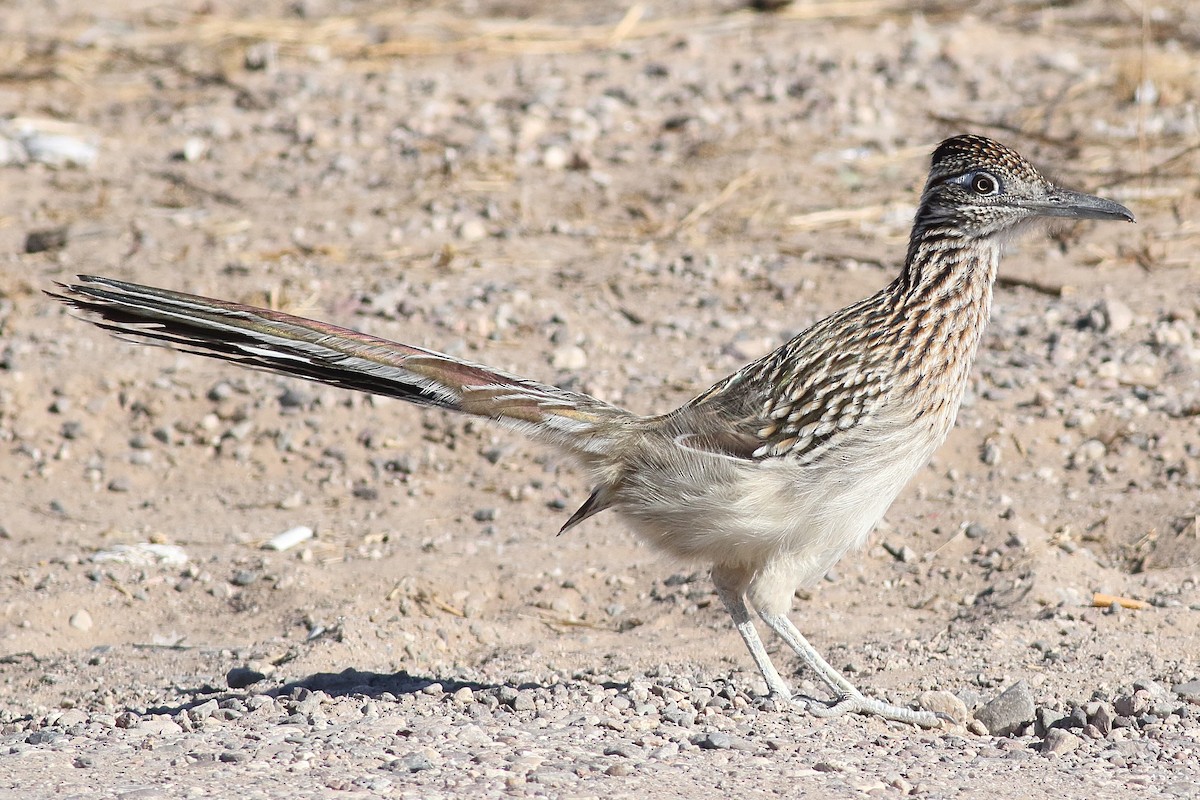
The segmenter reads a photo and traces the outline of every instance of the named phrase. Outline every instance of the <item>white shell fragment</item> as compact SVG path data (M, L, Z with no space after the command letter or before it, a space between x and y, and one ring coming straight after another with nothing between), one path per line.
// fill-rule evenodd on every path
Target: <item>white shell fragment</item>
M273 537L263 545L263 549L279 551L285 551L313 537L314 533L312 528L305 526L296 526Z
M41 163L54 168L78 167L87 169L94 165L99 156L98 137L92 130L79 125L55 120L19 117L0 121L0 165L21 164L31 161Z
M90 559L96 563L120 563L138 566L181 566L187 563L189 557L181 547L174 545L150 543L138 543L129 545L120 544L94 554Z

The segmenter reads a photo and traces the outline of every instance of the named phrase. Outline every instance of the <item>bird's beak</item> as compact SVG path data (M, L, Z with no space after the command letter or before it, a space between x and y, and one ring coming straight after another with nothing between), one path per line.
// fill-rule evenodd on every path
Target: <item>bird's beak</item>
M1124 206L1116 202L1095 196L1056 187L1051 187L1043 198L1025 201L1022 206L1040 216L1063 217L1082 219L1115 220L1135 221L1134 215Z

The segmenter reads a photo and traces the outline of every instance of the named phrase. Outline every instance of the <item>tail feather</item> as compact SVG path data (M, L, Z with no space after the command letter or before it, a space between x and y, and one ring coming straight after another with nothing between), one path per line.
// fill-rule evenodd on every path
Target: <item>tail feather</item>
M85 312L91 322L120 336L340 387L490 418L579 454L601 452L610 445L604 432L634 417L630 413L586 395L541 383L430 350L275 311L95 276L79 275L79 284L58 284L62 292L46 294Z

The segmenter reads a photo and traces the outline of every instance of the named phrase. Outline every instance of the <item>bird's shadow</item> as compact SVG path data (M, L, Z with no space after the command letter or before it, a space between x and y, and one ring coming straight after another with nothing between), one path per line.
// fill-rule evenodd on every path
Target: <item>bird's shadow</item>
M231 698L244 699L251 695L264 695L274 697L294 697L306 690L310 692L320 691L331 697L360 696L376 699L389 699L426 693L429 686L440 685L439 695L449 695L467 687L474 693L496 692L506 686L520 690L549 688L549 684L530 682L515 684L496 684L412 674L405 670L394 673L381 673L348 668L340 672L318 672L265 690L255 691L252 686L241 689L205 685L193 688L179 688L178 693L189 698L175 705L146 708L144 713L174 716L215 699L219 702ZM623 688L625 684L606 684L605 688Z

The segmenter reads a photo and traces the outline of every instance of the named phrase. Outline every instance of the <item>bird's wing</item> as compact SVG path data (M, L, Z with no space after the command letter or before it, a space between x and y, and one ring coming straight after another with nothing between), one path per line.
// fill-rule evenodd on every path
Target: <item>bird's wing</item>
M741 460L793 459L804 464L815 460L837 444L842 433L862 424L876 410L889 386L889 371L870 362L869 349L844 346L814 349L796 340L720 382L669 416L677 445ZM797 353L811 354L802 362L797 360Z

